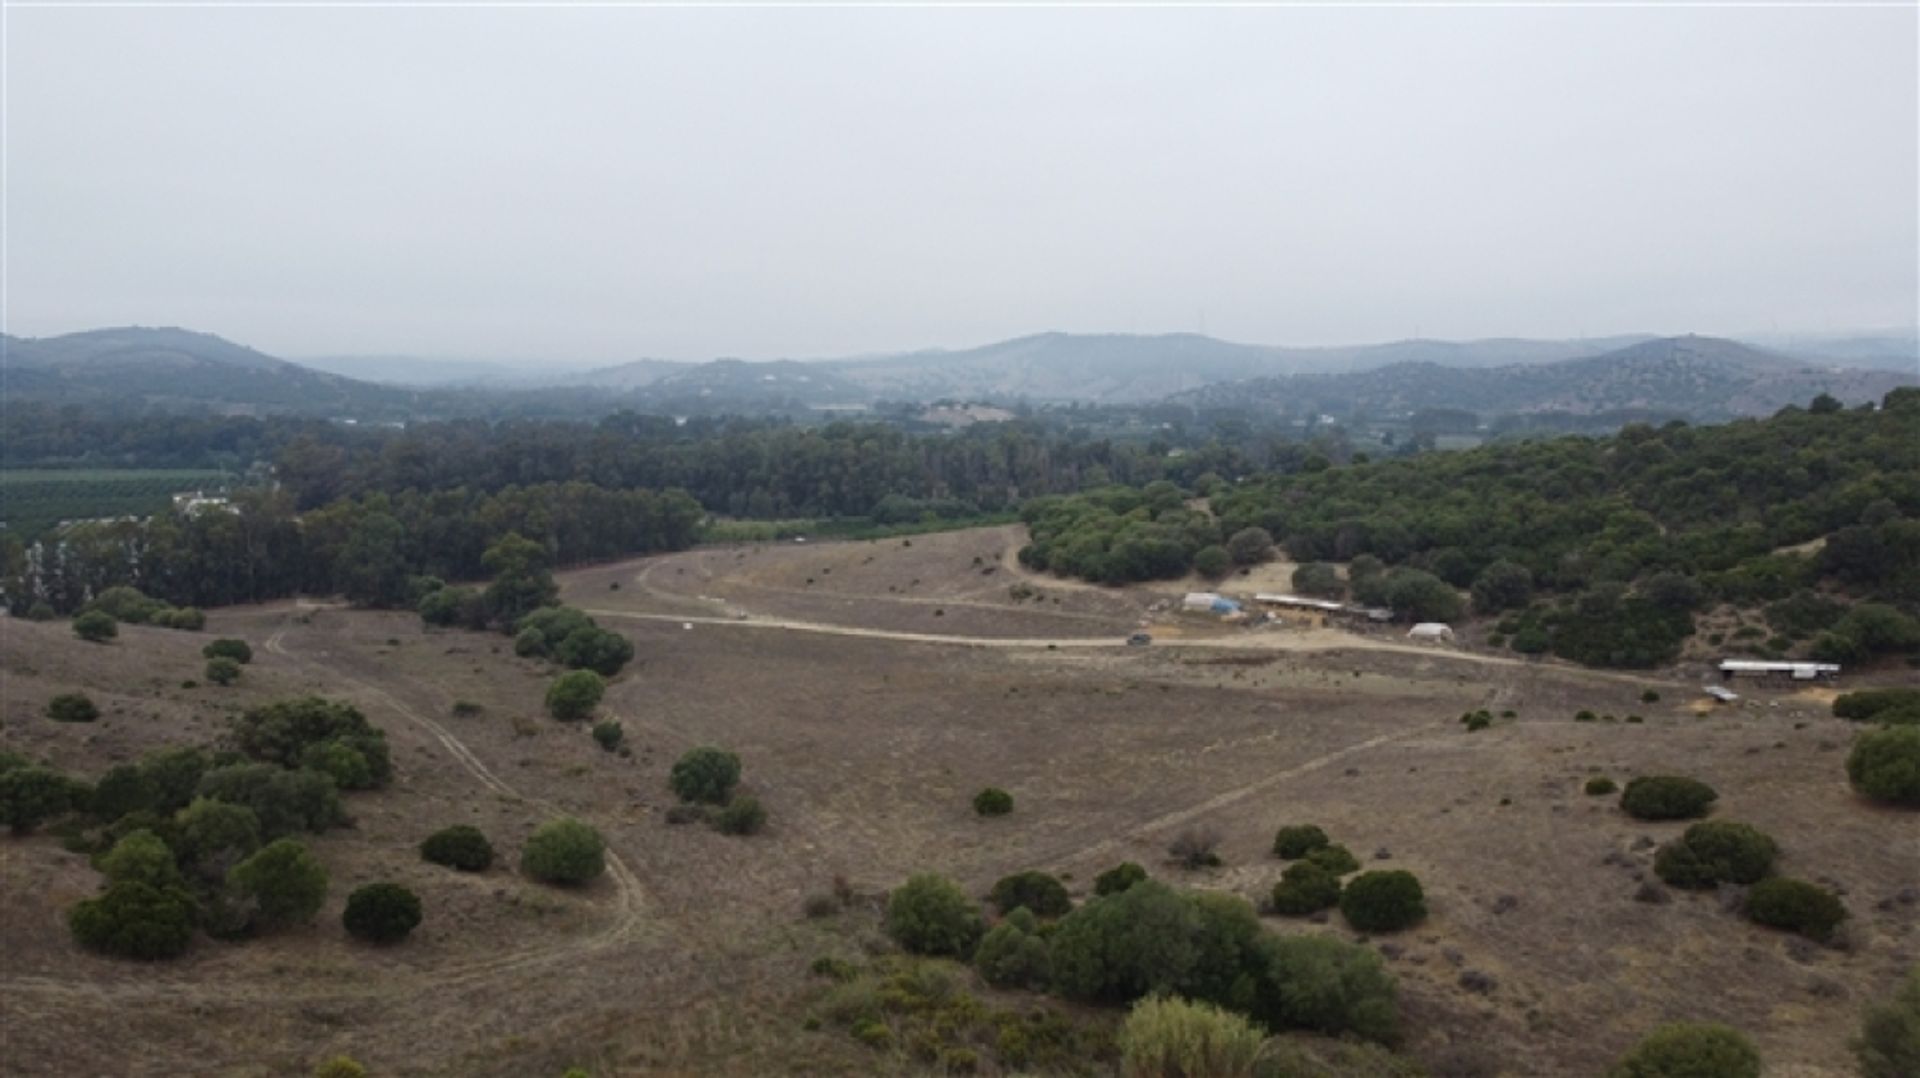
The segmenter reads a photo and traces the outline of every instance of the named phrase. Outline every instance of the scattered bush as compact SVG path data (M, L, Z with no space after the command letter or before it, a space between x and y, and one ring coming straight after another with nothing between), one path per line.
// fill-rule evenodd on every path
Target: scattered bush
M1761 1071L1760 1057L1749 1041L1736 1030L1722 1025L1703 1023L1673 1023L1659 1028L1638 1044L1608 1072L1608 1078L1759 1078Z
M1464 724L1469 732L1475 732L1487 728L1492 725L1493 719L1491 713L1484 709L1463 714L1460 721Z
M972 803L976 814L983 816L1000 816L1010 813L1014 806L1013 797L1006 791L996 787L987 787L976 793Z
M1414 874L1403 870L1376 871L1362 873L1346 884L1339 903L1342 914L1355 929L1365 932L1390 932L1405 928L1423 919L1426 915L1423 890Z
M141 883L160 890L184 886L173 850L151 830L141 829L122 836L108 852L101 856L97 866L109 884Z
M1273 845L1273 852L1276 857L1290 860L1305 857L1309 852L1329 845L1329 838L1321 828L1315 825L1292 825L1281 827L1276 834Z
M1920 966L1915 966L1908 974L1894 999L1883 1005L1870 1007L1864 1016L1859 1035L1849 1043L1860 1071L1860 1078L1909 1078L1920 1073Z
M1314 865L1337 877L1358 871L1360 864L1357 859L1343 844L1328 844L1307 853L1305 860Z
M607 720L595 724L592 728L592 736L603 750L611 752L619 748L624 739L624 729L619 721Z
M442 587L427 591L415 606L425 625L450 627L457 626L476 630L486 628L491 617L484 596L475 589L464 587Z
M600 675L590 670L573 670L555 677L546 694L545 705L550 715L557 720L570 722L583 720L589 717L602 700L605 690L605 681Z
M1124 1078L1163 1078L1177 1075L1186 1078L1252 1078L1265 1035L1244 1017L1203 1002L1157 997L1136 1002L1117 1035L1122 1056L1121 1071Z
M1264 528L1254 526L1238 530L1227 539L1226 548L1235 564L1244 566L1262 563L1270 559L1274 552L1274 541L1272 535Z
M919 954L964 957L971 953L982 934L983 925L979 909L958 886L945 878L934 874L920 874L912 877L889 896L885 916L887 933L906 950Z
M1190 870L1206 867L1217 867L1222 863L1216 851L1219 841L1219 833L1210 827L1189 827L1181 831L1169 844L1169 853L1181 866Z
M74 633L79 639L94 643L103 643L117 637L118 621L105 612L95 610L81 613L72 619L71 625Z
M1674 776L1644 776L1630 780L1623 791L1619 806L1628 814L1638 819L1653 821L1694 818L1706 815L1718 795L1711 787L1694 779Z
M244 712L233 724L233 743L244 756L288 768L305 768L329 774L342 790L383 787L391 780L391 764L384 732L371 724L357 708L343 702L309 696L276 701Z
M207 660L204 670L204 676L209 682L222 686L230 685L240 677L242 672L241 665L232 659L223 657L217 657Z
M1400 1037L1396 985L1377 953L1370 948L1326 935L1268 937L1261 945L1267 965L1263 992L1269 999L1266 1016L1272 1026L1309 1029L1332 1036L1350 1035L1390 1045Z
M542 825L528 840L522 850L521 869L536 880L561 885L580 885L599 877L605 869L605 843L598 831L580 820L570 817L560 817Z
M1598 776L1588 779L1584 786L1584 792L1591 796L1603 796L1615 792L1618 788L1615 782L1610 777Z
M749 796L739 796L734 798L720 811L715 819L715 826L721 833L743 836L757 833L764 828L767 815L765 810L757 799Z
M1900 715L1902 722L1920 721L1920 716L1906 717L1920 711L1920 689L1904 688L1885 688L1887 689L1860 690L1843 694L1837 697L1832 706L1832 713L1837 717L1857 721L1890 722L1889 715Z
M84 723L96 721L100 713L97 707L87 695L79 693L71 693L54 696L45 707L45 715L53 721L67 723Z
M1018 907L982 938L975 951L974 960L976 968L987 983L1000 988L1037 988L1045 985L1049 975L1050 963L1047 943L1037 932L1037 920L1026 907Z
M478 872L488 869L494 860L494 850L482 832L470 825L454 825L435 832L421 843L421 857L429 862L454 868L461 871Z
M1151 993L1166 992L1223 1004L1244 1005L1235 989L1246 986L1263 968L1256 944L1263 937L1257 915L1249 904L1235 896L1216 893L1179 893L1156 881L1147 879L1120 893L1086 902L1058 922L1051 937L1050 964L1054 987L1066 995L1082 999L1124 1003Z
M309 769L285 770L273 764L236 764L209 771L199 779L198 793L213 800L245 806L257 816L262 839L271 840L302 831L321 832L344 821L336 783L330 775Z
M1643 691L1640 696L1641 702L1646 703L1653 703L1658 702L1661 698L1661 694L1655 690L1650 688Z
M232 867L259 849L262 840L259 820L252 810L244 806L199 797L174 817L175 836L174 846L180 866L209 882L223 880Z
M1193 566L1196 573L1208 579L1217 580L1225 576L1234 567L1230 554L1223 546L1211 545L1202 548L1195 553L1193 559Z
M990 893L990 900L1003 916L1024 907L1036 917L1050 919L1061 917L1072 910L1072 901L1065 886L1055 876L1036 870L1029 870L1004 877L995 883Z
M1096 897L1120 893L1134 885L1149 878L1146 870L1135 862L1125 862L1098 875L1095 880L1094 891Z
M153 616L150 623L158 627L189 631L198 631L204 627L206 618L203 611L194 607L165 608Z
M267 926L278 926L311 920L324 902L328 881L325 869L305 846L293 839L278 839L263 847L228 872L228 884L235 892L252 903L255 923Z
M457 700L452 706L451 711L453 715L461 717L471 717L481 714L484 710L483 706L476 702L465 700Z
M343 924L347 931L358 938L380 944L396 942L405 938L422 920L421 902L416 894L401 885L389 882L376 882L356 889L350 894L343 915Z
M1575 714L1574 719L1575 722L1593 722L1597 721L1597 717L1595 713L1590 710L1582 709Z
M1673 886L1688 889L1709 889L1724 883L1753 884L1767 875L1778 852L1776 844L1770 837L1750 826L1730 821L1716 820L1691 825L1682 837L1662 845L1656 855L1653 867L1662 880Z
M1275 912L1285 916L1304 916L1335 906L1339 901L1342 888L1339 877L1311 861L1301 861L1288 867L1272 890L1272 902Z
M1806 881L1783 877L1761 880L1747 893L1746 910L1749 918L1759 924L1794 932L1815 940L1826 940L1847 915L1845 908L1832 892Z
M1908 807L1920 807L1920 725L1884 726L1861 735L1856 740L1847 760L1847 773L1852 786L1860 793L1872 799Z
M136 764L120 764L111 768L97 780L86 808L95 819L107 822L116 821L134 812L146 812L158 815L156 791L153 784Z
M241 664L250 664L253 654L250 645L244 640L232 638L218 638L205 645L202 649L202 656L207 659L226 658Z
M367 1078L368 1074L366 1068L350 1057L339 1056L322 1064L314 1071L313 1078Z
M185 950L191 938L195 921L195 908L192 896L177 888L158 888L142 882L115 883L98 897L81 901L68 912L68 925L75 939L85 947L108 954L142 960L154 960L175 957Z
M741 774L741 760L736 754L711 746L701 746L688 751L675 762L670 773L670 787L683 801L723 804L729 800Z
M34 766L15 766L0 772L0 823L9 827L14 834L25 834L47 820L64 814L80 803L87 791L73 780L51 769Z
M36 622L49 622L55 620L57 614L53 607L44 601L35 601L29 608L25 616L28 620Z

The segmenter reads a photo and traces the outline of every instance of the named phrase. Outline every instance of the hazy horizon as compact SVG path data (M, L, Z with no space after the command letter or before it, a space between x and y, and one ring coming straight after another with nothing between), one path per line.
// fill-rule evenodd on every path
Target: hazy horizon
M1248 344L1314 347L1431 339L1814 335L1920 325L1915 9L965 10L95 9L11 8L6 60L6 331L26 337L129 324L197 329L288 358L371 355L587 368L641 359L812 358L972 347L1041 332L1196 333Z

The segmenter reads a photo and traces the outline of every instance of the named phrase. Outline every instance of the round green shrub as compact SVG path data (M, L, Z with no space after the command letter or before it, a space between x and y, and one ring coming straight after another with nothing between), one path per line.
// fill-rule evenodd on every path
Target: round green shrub
M764 828L767 816L765 809L757 799L749 796L739 796L732 799L718 814L715 820L715 827L723 833L742 836L755 834Z
M974 963L983 980L998 988L1039 988L1047 983L1050 966L1049 950L1046 941L1036 931L1037 921L1021 907L985 934L975 950Z
M1339 903L1342 887L1339 877L1310 860L1303 860L1288 867L1272 890L1272 902L1275 912L1285 916L1305 916L1334 906Z
M1861 1078L1909 1078L1920 1073L1920 964L1911 968L1892 1000L1869 1008L1863 1018L1859 1035L1850 1044Z
M599 877L605 870L605 843L598 831L573 817L562 817L550 821L536 830L522 848L521 869L537 880L560 885L579 885Z
M253 654L250 645L244 640L232 638L219 638L210 642L202 648L202 656L207 659L226 658L242 664L250 663Z
M313 1078L368 1078L368 1070L349 1056L338 1056L320 1065L313 1073Z
M1266 1039L1264 1032L1243 1016L1204 1002L1193 1002L1175 997L1152 997L1137 1002L1119 1031L1117 1043L1121 1053L1121 1073L1130 1076L1190 1076L1194 1078L1234 1078L1255 1073L1254 1064Z
M1584 787L1584 792L1591 796L1603 796L1615 792L1618 788L1615 782L1610 778L1602 776L1597 776L1587 780Z
M95 721L99 716L99 710L89 697L80 693L70 693L55 696L46 704L45 715L53 721L67 723L85 723Z
M741 760L736 754L711 746L701 746L688 751L675 762L670 773L670 787L683 801L722 804L728 801L741 775Z
M118 624L117 620L105 612L96 610L83 612L72 619L71 626L76 637L87 642L103 643L116 637Z
M325 869L304 845L294 840L283 838L270 843L236 865L228 873L228 884L238 895L251 900L256 910L255 922L268 926L279 926L310 920L323 904L329 880Z
M1690 778L1675 776L1644 776L1630 780L1623 791L1619 806L1628 814L1638 819L1653 821L1695 818L1706 815L1718 794L1706 784Z
M1016 909L1025 908L1037 917L1049 919L1061 917L1072 910L1072 901L1064 884L1054 876L1037 870L1029 870L1004 877L995 883L990 893L990 899L1002 915L1009 914Z
M98 868L110 884L133 882L143 883L158 889L178 888L184 885L173 850L151 830L139 829L122 836L99 860Z
M1608 1072L1608 1078L1760 1078L1761 1064L1758 1052L1744 1036L1732 1028L1716 1024L1683 1022L1662 1026L1638 1044Z
M1094 890L1095 896L1104 896L1119 893L1148 878L1148 873L1142 866L1133 862L1125 862L1098 875L1095 880Z
M1337 877L1358 871L1360 864L1356 857L1342 844L1329 844L1310 851L1304 859Z
M494 860L494 850L482 832L470 825L454 825L435 832L421 843L421 857L429 862L454 868L461 871L478 872L488 869Z
M592 728L592 736L602 749L609 752L616 751L624 740L624 732L621 722L609 720L596 723Z
M1723 883L1752 884L1766 877L1778 852L1777 844L1767 835L1748 825L1731 821L1715 820L1691 825L1682 837L1662 845L1656 853L1654 868L1662 880L1673 886L1688 889L1708 889Z
M240 664L232 659L224 657L217 657L207 660L203 675L208 681L221 686L229 685L240 678L242 672Z
M1760 880L1747 894L1746 911L1750 919L1762 925L1791 931L1815 940L1826 940L1847 916L1846 908L1832 892L1806 881L1783 877Z
M590 716L604 697L605 681L600 675L589 670L573 670L555 677L547 692L545 702L549 714L559 721L580 721Z
M1013 797L1006 791L996 787L988 787L978 792L972 802L975 812L981 816L1000 816L1010 813L1014 806Z
M1416 924L1426 916L1423 890L1414 874L1403 870L1375 871L1362 873L1346 884L1339 902L1342 914L1355 929L1365 932L1391 932Z
M1331 1036L1351 1035L1389 1045L1399 1039L1399 1014L1396 983L1373 948L1325 935L1315 934L1265 938L1258 946L1265 963L1259 995L1267 1000L1263 1016L1271 1027L1305 1029Z
M227 803L206 798L197 798L173 817L177 833L176 848L180 865L209 881L222 879L233 866L258 850L261 844L261 831L257 815L246 806Z
M936 874L918 874L889 895L884 922L888 934L907 951L921 954L966 957L972 950L982 935L983 925L979 908L955 883Z
M1856 740L1847 760L1847 773L1852 786L1860 793L1872 799L1906 807L1920 807L1920 725L1888 726L1862 734Z
M415 893L401 885L389 882L376 882L356 889L349 896L343 915L343 925L350 934L373 943L386 944L403 940L422 920L421 901Z
M87 948L112 955L143 960L154 960L175 957L187 949L195 923L195 905L190 895L178 888L158 888L146 883L131 881L113 884L100 896L78 902L68 914L69 928L76 940Z
M1278 828L1273 845L1273 852L1276 857L1290 860L1304 857L1315 850L1329 845L1329 838L1321 828L1315 825L1290 825Z

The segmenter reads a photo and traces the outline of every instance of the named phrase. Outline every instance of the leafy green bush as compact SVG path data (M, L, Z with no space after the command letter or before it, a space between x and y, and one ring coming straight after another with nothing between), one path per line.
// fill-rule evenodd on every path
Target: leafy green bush
M111 768L97 780L87 806L88 812L96 819L112 823L131 813L143 811L158 814L157 792L152 782L136 764L120 764Z
M735 796L716 816L714 826L723 833L742 836L755 834L764 828L767 812L757 799L749 796Z
M1623 791L1619 806L1628 814L1638 819L1653 821L1694 818L1706 815L1718 794L1706 784L1690 778L1674 776L1642 776L1630 780Z
M1006 791L993 786L983 789L976 794L972 803L976 814L983 816L998 816L1010 813L1014 806L1013 797Z
M208 771L199 779L198 792L204 797L249 808L257 818L262 838L270 841L301 831L321 832L344 821L336 783L330 775L308 769L286 770L269 763L232 765Z
M14 834L25 834L47 820L62 815L81 803L87 791L73 780L51 769L34 766L22 766L0 771L0 823L9 827Z
M1006 915L1019 908L1025 908L1038 918L1051 919L1061 917L1072 910L1072 901L1065 886L1055 876L1036 870L1029 870L1004 877L995 883L990 893L990 899L1001 914Z
M1096 897L1119 893L1144 880L1149 878L1147 871L1136 862L1124 862L1100 874L1095 878L1094 891Z
M232 867L259 849L262 840L259 821L254 812L247 807L199 797L175 816L175 849L180 866L208 882L222 880Z
M1920 807L1920 725L1885 726L1863 734L1856 739L1846 764L1850 782L1857 791L1872 799L1908 807Z
M403 886L389 882L376 882L356 889L349 896L343 915L343 924L347 931L358 938L381 944L396 942L405 938L422 921L422 907L418 896Z
M151 830L141 829L122 836L110 850L99 858L98 867L109 884L137 882L162 890L182 887L184 883L177 864L174 851Z
M1863 1017L1860 1034L1849 1043L1862 1078L1909 1078L1920 1073L1920 965L1909 971L1895 997L1885 1004L1870 1007Z
M352 1058L343 1055L324 1062L313 1073L313 1078L368 1078L368 1070Z
M1460 721L1464 724L1469 732L1475 732L1491 727L1493 720L1491 713L1484 709L1474 711L1463 714Z
M1217 580L1223 577L1233 569L1233 562L1227 550L1221 545L1211 545L1199 549L1193 556L1193 567L1196 573L1208 579Z
M1920 710L1920 689L1906 688L1886 688L1848 692L1837 697L1832 706L1832 713L1837 717L1857 721L1890 721L1884 717L1890 713L1903 716Z
M542 824L523 846L520 869L537 880L560 885L580 885L597 878L605 870L605 843L598 831L581 821L571 817L561 817Z
M592 729L592 736L603 750L611 752L619 748L624 740L624 731L620 722L611 720L595 723Z
M165 602L149 597L134 587L122 585L105 589L84 606L84 610L103 613L119 621L131 624L144 624L152 620L153 616L167 608Z
M1304 857L1312 851L1329 845L1329 838L1321 828L1315 825L1291 825L1282 827L1277 831L1273 844L1273 854L1279 858L1292 860Z
M1257 916L1249 904L1235 896L1216 893L1178 893L1160 882L1146 879L1121 892L1084 903L1058 922L1051 937L1051 972L1055 989L1075 998L1123 1003L1154 992L1169 992L1219 1003L1233 1003L1234 987L1261 969L1255 946L1262 934Z
M1329 844L1310 851L1306 856L1305 860L1337 877L1358 871L1360 864L1356 857L1342 844Z
M142 779L151 786L154 796L154 810L161 813L172 813L187 806L196 796L200 783L213 762L206 751L195 746L177 746L148 752L137 765Z
M1766 877L1778 852L1777 845L1770 837L1748 825L1724 820L1714 820L1691 825L1682 837L1660 846L1654 861L1655 872L1670 885L1686 889L1709 889L1723 883L1752 884Z
M232 638L218 638L205 645L202 649L202 656L207 659L226 658L241 664L250 664L253 654L250 645L244 640Z
M206 619L203 611L194 607L164 608L153 616L150 623L158 627L188 631L198 631L204 627Z
M280 926L310 920L324 902L329 880L325 869L304 845L294 840L284 838L273 841L236 865L228 873L229 887L253 904L256 923L267 926Z
M906 950L918 954L966 957L982 936L983 924L979 908L955 883L936 874L919 874L912 877L889 896L885 916L885 926L889 935Z
M103 643L117 637L118 623L111 615L96 610L83 612L72 619L71 626L76 637L87 642Z
M557 720L570 722L587 719L598 706L605 693L605 681L600 675L590 670L573 670L556 677L549 687L545 699L545 705L550 715Z
M240 664L229 658L218 657L207 660L203 674L209 682L222 686L229 685L240 678L242 671Z
M492 864L495 854L492 846L481 831L470 825L453 825L432 834L421 843L421 855L424 860L463 871L475 872L484 871Z
M1362 873L1346 884L1339 903L1342 914L1355 929L1365 932L1389 932L1403 929L1423 919L1426 915L1423 890L1414 874L1403 870L1377 870Z
M1274 552L1274 541L1272 535L1264 528L1253 526L1238 530L1227 539L1226 547L1235 564L1245 566L1263 563L1271 559Z
M1639 1043L1608 1072L1608 1078L1760 1078L1761 1064L1758 1052L1744 1036L1732 1028L1715 1024L1682 1022L1662 1026Z
M1591 796L1603 796L1615 792L1618 788L1615 782L1610 778L1602 776L1597 776L1588 779L1584 786L1584 792Z
M96 721L100 713L97 707L87 695L80 693L70 693L55 696L46 704L45 715L53 721L67 723L84 723Z
M1050 968L1048 944L1037 932L1037 920L1025 907L1018 907L982 938L974 953L974 965L986 983L1002 988L1036 988L1046 985Z
M431 626L451 627L456 626L478 630L486 627L491 617L484 597L474 589L466 587L442 587L428 592L420 599L416 608L424 624Z
M358 709L346 703L313 696L280 700L248 710L233 722L234 746L247 757L289 768L305 768L328 773L343 790L385 786L391 779L391 762L384 732L371 724Z
M701 746L688 751L677 760L670 770L670 787L684 801L702 803L723 804L728 801L741 776L741 760L735 753L710 746Z
M1747 894L1746 910L1750 919L1760 924L1793 932L1818 940L1826 940L1847 916L1847 910L1832 892L1806 881L1784 877L1775 877L1759 881Z
M1272 902L1275 912L1285 916L1305 916L1334 906L1339 902L1342 886L1338 876L1308 859L1289 865L1272 889Z
M1156 997L1136 1002L1117 1035L1122 1056L1120 1073L1126 1078L1160 1078L1177 1075L1183 1078L1252 1078L1265 1035L1244 1017L1203 1002L1191 1002L1183 999Z
M1400 1033L1396 984L1376 952L1370 948L1326 935L1267 937L1260 946L1267 966L1260 994L1268 999L1264 1015L1275 1028L1302 1028L1333 1036L1350 1035L1386 1044L1397 1042Z
M185 951L191 939L195 922L195 905L191 896L178 888L158 888L142 882L115 883L98 897L81 901L68 912L68 925L75 939L85 947L108 954L142 960L154 960L174 957Z

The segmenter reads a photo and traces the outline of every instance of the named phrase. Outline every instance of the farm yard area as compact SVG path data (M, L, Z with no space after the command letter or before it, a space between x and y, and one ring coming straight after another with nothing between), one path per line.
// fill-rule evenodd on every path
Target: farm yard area
M498 633L424 627L419 616L299 602L212 610L201 633L129 625L106 647L76 640L65 623L0 622L0 747L87 776L168 745L216 743L233 714L275 699L312 693L350 702L387 733L394 781L343 797L352 826L308 837L334 884L315 923L240 943L200 939L175 963L140 965L88 953L68 937L64 911L96 891L100 875L51 831L0 840L0 1056L8 1073L290 1074L345 1053L380 1075L922 1073L942 1066L863 1042L819 1015L833 983L811 972L823 956L861 964L887 952L882 897L917 872L940 872L980 897L1001 877L1033 868L1058 875L1083 900L1099 874L1127 860L1173 886L1265 899L1287 865L1270 852L1278 826L1316 823L1368 867L1412 870L1425 888L1428 917L1405 931L1367 936L1332 917L1261 917L1271 932L1331 934L1375 947L1399 983L1407 1056L1437 1075L1595 1075L1663 1020L1715 1020L1748 1032L1774 1076L1850 1075L1847 1045L1864 1006L1888 998L1920 954L1920 849L1911 816L1857 798L1842 766L1857 726L1831 715L1832 691L1742 686L1740 706L1701 707L1697 670L1633 675L1406 640L1404 627L1365 633L1283 624L1247 630L1176 612L1183 583L1108 589L1026 573L1013 557L1022 530L996 528L870 541L712 547L560 573L561 598L632 641L636 657L609 685L596 717L620 722L628 753L603 751L583 724L548 719L541 702L554 669ZM1752 824L1779 841L1783 870L1837 890L1851 917L1828 946L1748 923L1709 892L1659 889L1651 861L1686 823L1634 820L1588 782L1689 774L1720 792L1713 816ZM669 767L700 744L733 750L768 822L750 837L675 822ZM561 813L587 820L607 838L607 875L579 889L550 887L516 869L517 850L538 825ZM373 879L399 880L421 896L425 918L404 947L383 950L350 940L339 926L346 892ZM420 840L452 823L477 826L502 854L487 872L456 873L419 859ZM1119 1011L976 985L989 1005L1111 1027ZM195 685L205 641L244 638L256 655L233 686ZM55 724L41 714L51 697L76 690L100 704L95 723ZM1218 865L1183 868L1167 852L1184 833L1210 836ZM1013 812L982 817L971 802L987 786L1013 794Z

